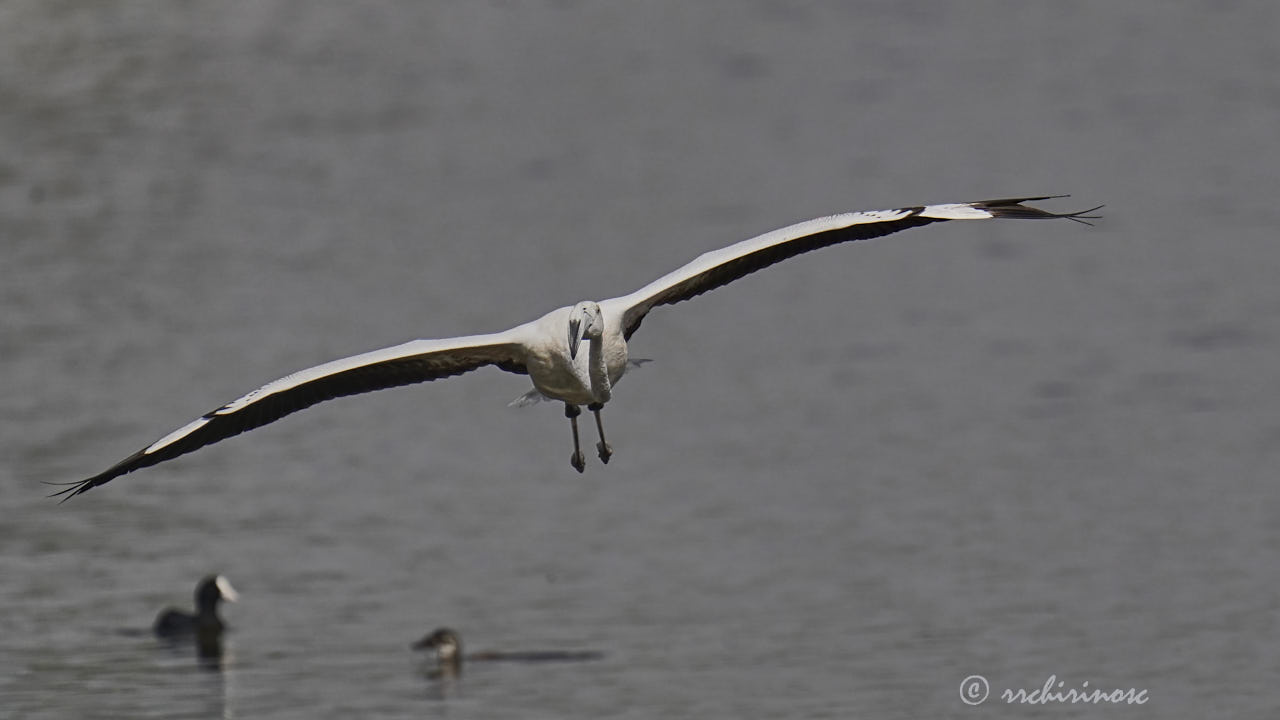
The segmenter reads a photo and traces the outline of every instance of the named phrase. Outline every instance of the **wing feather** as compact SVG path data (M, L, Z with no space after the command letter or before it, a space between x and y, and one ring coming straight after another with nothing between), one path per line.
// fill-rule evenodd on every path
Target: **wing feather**
M1053 213L1027 206L1021 203L1064 196L1042 196L903 208L892 210L853 212L805 221L704 254L685 265L630 294L604 301L601 305L611 317L621 317L625 337L629 339L652 307L677 303L725 285L746 275L802 253L845 242L879 237L911 228L941 221L1002 218L1027 219L1069 219L1083 222L1094 217L1087 214L1099 208L1071 213Z
M524 347L514 330L503 333L438 340L418 340L330 362L286 376L216 409L172 432L99 474L75 483L55 494L73 497L120 476L194 451L205 446L273 422L285 416L330 399L449 377L490 365L512 372L526 374Z

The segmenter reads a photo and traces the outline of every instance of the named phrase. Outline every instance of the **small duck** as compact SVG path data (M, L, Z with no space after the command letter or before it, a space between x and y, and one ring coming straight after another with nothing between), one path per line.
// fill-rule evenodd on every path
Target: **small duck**
M226 579L220 575L209 575L202 579L197 586L194 594L196 615L173 608L167 609L160 613L153 625L154 634L161 638L173 640L194 636L202 642L219 639L226 627L217 612L218 604L223 600L231 602L238 600L238 594Z
M435 630L412 644L411 648L415 650L434 650L438 668L432 676L455 676L460 674L464 658L460 636L451 629L442 627ZM602 652L588 650L572 651L544 650L542 651L515 651L511 652L489 651L474 653L465 656L466 662L504 661L515 662L580 662L598 660L604 657Z

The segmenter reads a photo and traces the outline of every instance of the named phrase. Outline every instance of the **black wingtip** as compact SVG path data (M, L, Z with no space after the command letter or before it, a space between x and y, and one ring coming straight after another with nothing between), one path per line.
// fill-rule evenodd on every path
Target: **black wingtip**
M139 462L140 459L146 457L145 451L140 451L120 462L103 472L83 480L70 482L54 482L44 481L44 484L57 487L68 486L63 489L52 493L48 497L61 497L59 504L64 503L74 497L87 492L95 487L105 484L115 478L133 471L150 463Z
M1103 216L1090 214L1106 206L1100 205L1085 210L1061 213L1055 213L1024 205L1024 203L1052 199L1070 197L1070 195L1053 195L1048 196L1009 198L983 201L972 204L976 207L990 211L996 218L1037 219L1065 219L1091 226L1094 225L1087 220L1099 219Z
M1044 200L1066 198L1071 196L1068 194L1062 194L1058 195L1006 198L982 201L974 204L986 207L1013 206L1028 202L1035 202Z
M98 484L95 477L80 481L70 482L65 483L57 482L42 481L44 485L57 486L70 486L56 492L51 493L45 497L51 498L62 497L58 504L61 504L80 494L87 492Z

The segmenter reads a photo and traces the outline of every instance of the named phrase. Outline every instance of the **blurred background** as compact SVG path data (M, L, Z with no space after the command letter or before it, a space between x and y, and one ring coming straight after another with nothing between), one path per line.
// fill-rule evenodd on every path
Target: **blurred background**
M1268 3L774 2L124 2L12 0L0 5L0 713L7 717L396 717L458 713L498 717L1266 717L1277 707L1280 412L1280 209L1280 6ZM1064 222L950 223L802 256L682 305L655 310L631 341L632 355L655 360L623 381L604 415L616 456L576 474L561 407L505 408L529 381L491 369L442 382L336 401L56 505L44 484L88 477L195 417L279 376L332 359L411 339L503 330L560 305L628 293L699 254L806 218L844 211L1065 192L1052 211L1108 205L1095 228ZM211 666L145 636L161 606L188 604L197 579L222 571L240 591L221 663ZM407 644L438 624L454 626L472 649L599 649L606 659L577 665L470 666L454 683L429 679ZM1007 706L1002 689L1039 689L1052 674L1069 687L1147 689L1144 707ZM961 702L959 682L974 673L988 678L992 697L976 710Z

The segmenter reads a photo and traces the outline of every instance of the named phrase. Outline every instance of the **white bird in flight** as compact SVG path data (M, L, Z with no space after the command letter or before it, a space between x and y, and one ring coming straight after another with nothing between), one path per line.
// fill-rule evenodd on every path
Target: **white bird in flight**
M936 222L1001 218L1024 219L1066 219L1086 224L1100 206L1079 212L1051 213L1022 203L1066 196L1044 196L845 213L805 221L707 253L627 295L555 309L537 319L502 332L445 339L422 339L333 361L295 373L265 385L190 422L102 472L56 493L68 499L130 472L171 459L268 423L325 400L448 377L490 365L529 376L535 388L512 404L546 398L563 402L575 442L570 464L581 473L586 465L579 443L577 419L585 405L594 415L599 437L597 448L600 459L607 464L613 452L604 435L600 412L629 366L627 342L653 307L682 302L798 254L844 242L872 238Z

